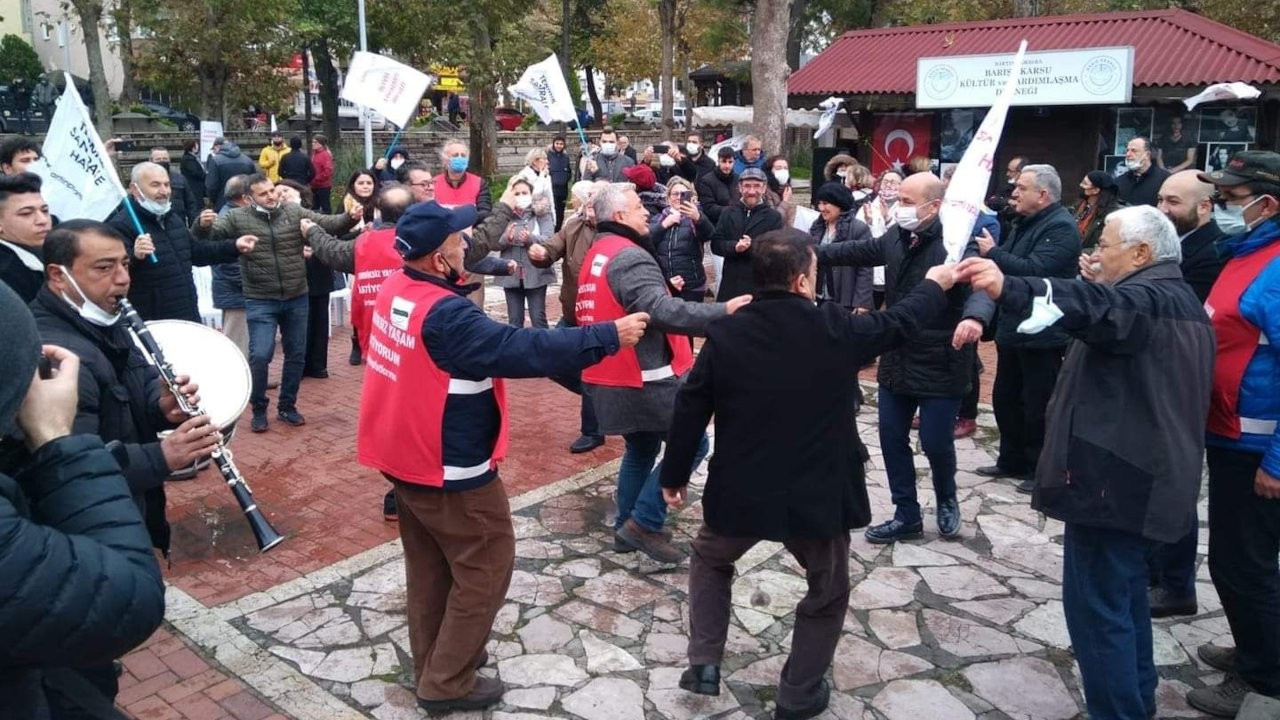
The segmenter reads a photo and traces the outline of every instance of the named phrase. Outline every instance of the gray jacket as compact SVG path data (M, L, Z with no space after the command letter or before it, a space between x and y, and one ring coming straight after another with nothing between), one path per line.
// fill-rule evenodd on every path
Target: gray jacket
M597 170L587 175L588 180L604 180L616 183L628 181L622 173L622 169L636 165L635 161L623 153L619 152L612 156L607 156L601 153L597 153L591 158L597 163Z
M517 274L497 278L494 284L505 289L532 289L544 287L556 280L555 269L535 267L529 258L527 245L546 243L554 232L554 218L550 213L538 217L532 210L526 210L509 224L507 230L501 233L496 241L502 260L514 260L520 265ZM519 233L521 229L529 229L530 235L526 244L518 244L509 235L510 230Z

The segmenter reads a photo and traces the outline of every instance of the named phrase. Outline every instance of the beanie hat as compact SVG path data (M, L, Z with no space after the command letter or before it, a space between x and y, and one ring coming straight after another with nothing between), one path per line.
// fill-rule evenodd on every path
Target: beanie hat
M815 197L815 202L825 202L840 208L841 212L846 212L852 209L854 200L849 188L838 182L827 182L820 187Z
M630 166L622 169L623 176L630 182L636 186L637 191L642 192L651 191L657 182L656 175L648 165L642 164Z

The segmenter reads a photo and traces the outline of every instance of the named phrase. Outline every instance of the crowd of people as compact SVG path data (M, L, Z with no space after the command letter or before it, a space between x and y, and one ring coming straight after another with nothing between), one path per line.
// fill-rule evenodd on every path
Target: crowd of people
M420 706L430 711L484 708L502 699L502 682L476 673L514 569L514 534L499 465L507 453L506 378L548 377L582 398L576 454L623 437L611 551L689 564L690 642L682 689L718 695L735 561L761 540L781 541L805 570L809 594L797 605L795 641L778 687L776 718L813 718L828 706L828 671L849 603L849 531L881 545L924 536L911 430L927 458L939 535L960 536L955 439L974 433L980 374L977 343L994 340L998 360L992 392L1000 452L980 476L1013 479L1038 511L1064 522L1064 610L1091 717L1140 720L1156 710L1151 618L1196 614L1197 507L1206 459L1209 479L1209 566L1236 648L1200 647L1202 661L1227 673L1220 684L1190 691L1188 703L1215 716L1232 717L1248 691L1280 697L1280 361L1268 338L1280 336L1280 153L1244 150L1214 172L1165 171L1142 136L1128 142L1125 175L1088 172L1072 205L1054 166L1015 156L979 215L959 263L948 264L940 217L948 181L929 173L927 160L875 175L850 155L835 155L811 182L812 225L799 228L789 163L752 136L711 153L699 135L639 149L607 126L578 157L561 137L526 154L524 167L496 192L471 168L467 144L450 140L428 161L399 146L349 177L338 213L331 213L334 162L323 136L310 147L276 133L255 160L224 138L203 161L192 141L175 170L162 147L131 169L125 206L106 222L50 217L38 176L25 171L41 147L19 137L0 146L0 304L7 372L0 388L0 564L8 577L31 576L19 594L0 598L0 663L5 706L25 717L70 717L109 705L116 691L113 661L148 635L163 615L161 574L149 547L169 552L164 483L193 475L223 439L206 415L190 416L134 345L121 316L123 298L145 319L200 320L191 266L213 266L213 302L251 371L251 431L269 432L269 368L279 336L284 355L275 420L298 427L302 377L327 377L328 292L351 276L351 364L365 364L360 410L353 422L358 461L387 478L383 517L398 524L404 547L412 674ZM872 517L855 419L865 402L857 371L876 363L875 413L894 514ZM703 497L703 524L687 554L665 529L668 510L687 504L689 476L711 451L706 430L714 417L717 437ZM507 323L486 316L478 275L492 275L506 298ZM546 290L560 279L561 319L550 328ZM182 375L176 392L196 403L201 388ZM71 669L51 649L69 648L83 660Z

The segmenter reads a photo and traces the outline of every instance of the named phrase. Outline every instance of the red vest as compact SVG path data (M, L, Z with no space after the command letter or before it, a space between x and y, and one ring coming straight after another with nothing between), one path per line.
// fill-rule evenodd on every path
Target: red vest
M456 188L449 184L446 173L442 173L434 177L434 198L437 203L446 208L452 208L467 205L475 205L481 189L481 178L477 175L467 172L464 176L463 182Z
M1280 256L1280 242L1275 242L1244 257L1234 258L1227 262L1212 288L1205 305L1216 335L1217 345L1213 383L1207 430L1214 434L1233 439L1239 439L1242 433L1241 418L1238 412L1239 391L1246 369L1262 339L1261 330L1242 317L1239 306L1240 299L1249 286L1272 260Z
M357 334L362 352L367 352L370 325L375 303L385 278L403 267L403 260L394 247L395 226L388 226L377 229L366 230L355 241L355 273L351 301L351 323Z
M597 239L588 251L580 268L575 314L578 327L594 323L614 321L628 314L616 297L607 279L609 261L624 249L640 247L622 236L610 234ZM664 334L672 357L670 365L652 369L641 369L635 347L624 348L583 371L582 381L603 386L641 388L645 383L683 375L693 364L692 352L688 342L682 337Z
M504 381L498 379L475 381L455 379L435 365L423 344L421 333L426 315L436 303L455 294L433 283L415 280L401 270L385 279L372 316L357 431L357 459L361 464L382 471L402 481L443 488L448 481L464 481L494 469L505 456L508 430ZM474 469L446 465L442 435L448 396L483 394L491 388L501 416L500 431L488 463Z

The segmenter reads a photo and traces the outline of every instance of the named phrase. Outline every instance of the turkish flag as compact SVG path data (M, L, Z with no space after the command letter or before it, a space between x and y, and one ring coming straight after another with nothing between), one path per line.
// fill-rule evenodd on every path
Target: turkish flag
M872 137L872 158L871 171L876 175L890 168L901 173L911 158L916 156L931 157L930 145L933 113L893 113L876 116Z

